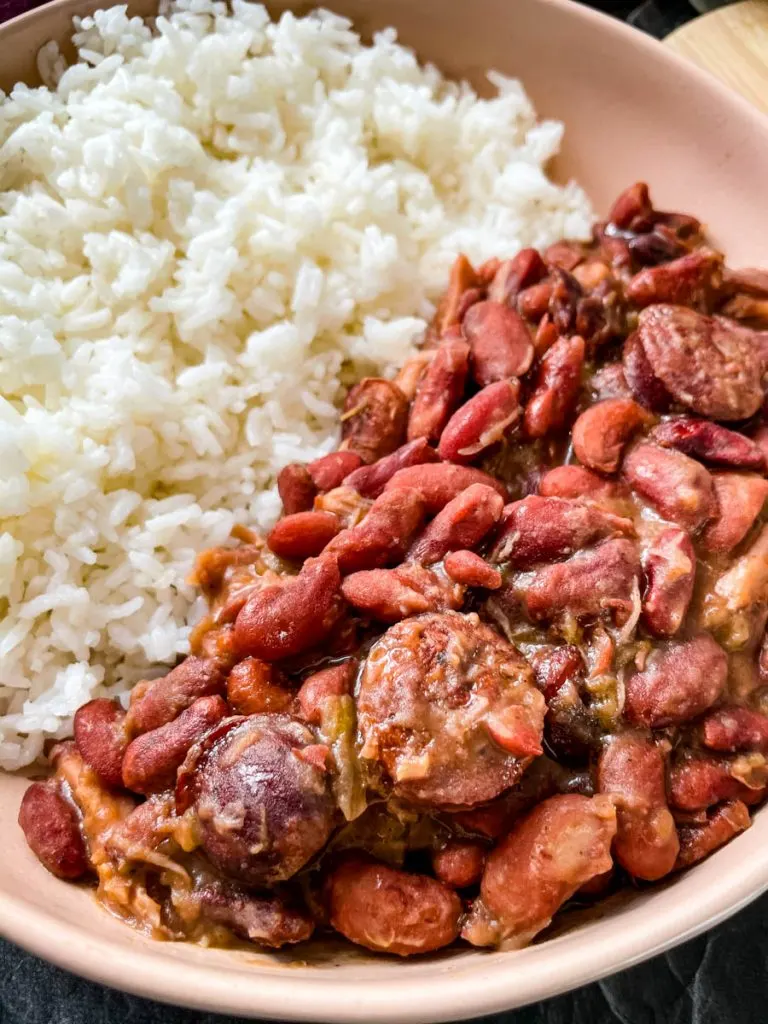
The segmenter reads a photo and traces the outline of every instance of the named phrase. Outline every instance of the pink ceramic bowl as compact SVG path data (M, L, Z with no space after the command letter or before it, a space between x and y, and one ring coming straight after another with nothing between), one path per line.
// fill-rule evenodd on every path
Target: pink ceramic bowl
M762 812L749 832L685 875L641 894L623 894L588 915L566 915L553 933L525 951L506 953L464 950L407 962L366 956L339 945L314 947L308 961L296 963L291 957L163 944L143 938L104 913L88 890L61 883L46 873L28 850L15 821L25 780L0 774L0 834L4 840L0 882L0 933L31 951L86 977L152 998L237 1015L295 1020L395 1024L451 1020L496 1012L559 993L638 962L692 936L735 912L768 887L768 811ZM558 173L578 177L600 210L626 185L640 178L650 181L658 206L690 210L708 221L712 234L736 265L768 263L768 212L762 199L768 174L768 121L712 79L637 32L566 0L330 0L327 5L351 17L363 31L395 25L404 41L451 76L467 76L480 86L489 67L523 78L540 112L566 121L567 143ZM0 88L35 79L35 53L46 39L66 40L71 17L97 8L99 0L58 0L0 28ZM129 5L135 13L150 13L154 0L139 0ZM272 8L315 6L280 0Z

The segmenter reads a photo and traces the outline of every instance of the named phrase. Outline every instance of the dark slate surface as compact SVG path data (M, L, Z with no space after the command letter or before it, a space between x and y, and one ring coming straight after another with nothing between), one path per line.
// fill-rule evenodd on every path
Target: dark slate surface
M766 1024L768 1017L768 895L715 930L662 957L601 982L535 1006L485 1019L481 1024ZM51 966L0 940L0 1024L240 1024L239 1020L167 1007L100 987ZM636 0L603 0L592 5L661 37L695 14L686 0L652 0L638 5ZM0 18L6 18L35 5L21 0L0 0Z

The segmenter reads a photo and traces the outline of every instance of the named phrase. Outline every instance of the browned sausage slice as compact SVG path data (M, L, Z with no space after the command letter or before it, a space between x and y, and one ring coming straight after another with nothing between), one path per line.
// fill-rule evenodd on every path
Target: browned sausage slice
M358 699L359 726L363 742L361 756L384 767L397 795L419 804L445 808L471 806L490 800L515 783L532 757L539 753L545 707L543 698L533 684L531 670L514 648L476 617L449 612L417 616L394 625L372 648L362 671Z
M638 331L642 346L655 374L675 399L704 417L727 421L747 419L760 408L763 398L761 382L762 366L757 347L749 344L744 328L731 323L723 318L711 318L686 307L662 304L650 306L640 314Z

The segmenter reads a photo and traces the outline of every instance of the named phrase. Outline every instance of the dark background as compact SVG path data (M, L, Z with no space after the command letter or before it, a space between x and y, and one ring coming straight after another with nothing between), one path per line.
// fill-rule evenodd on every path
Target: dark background
M768 895L715 930L663 956L614 977L541 1004L484 1019L483 1024L766 1024L768 1017ZM89 983L51 966L0 940L0 1024L242 1024L234 1019L171 1008L132 997ZM590 4L661 38L696 14L687 0L649 0L639 5L636 0L606 0ZM19 0L0 0L0 20L36 4Z

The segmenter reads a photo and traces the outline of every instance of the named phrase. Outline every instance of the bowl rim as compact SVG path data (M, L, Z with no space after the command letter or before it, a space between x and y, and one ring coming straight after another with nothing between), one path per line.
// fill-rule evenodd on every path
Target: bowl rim
M655 915L651 913L618 934L594 935L568 952L568 971L553 971L545 958L528 960L525 970L512 974L500 959L475 960L463 969L461 959L448 960L439 978L440 998L436 1006L434 986L421 977L401 976L396 980L346 982L341 999L337 996L338 980L334 971L319 971L312 977L254 971L252 979L235 978L213 961L204 965L154 955L150 939L119 947L119 956L104 955L111 943L82 932L75 920L64 920L27 902L20 896L0 891L0 935L33 954L95 982L142 997L211 1012L283 1020L325 1023L329 1018L328 997L334 994L333 1019L340 1024L401 1024L464 1019L498 1012L556 995L640 963L698 935L741 910L768 889L768 858L755 857L741 865L741 870L725 873L718 884L699 889L696 899ZM630 45L683 74L701 91L703 104L709 94L760 131L768 131L768 117L710 74L640 31L606 14L568 0L535 0L574 20L593 26L606 37ZM0 50L23 27L56 11L83 5L76 0L54 0L0 24ZM332 0L318 0L317 6L333 6ZM173 992L169 992L169 971L173 972ZM91 4L93 10L113 3Z

